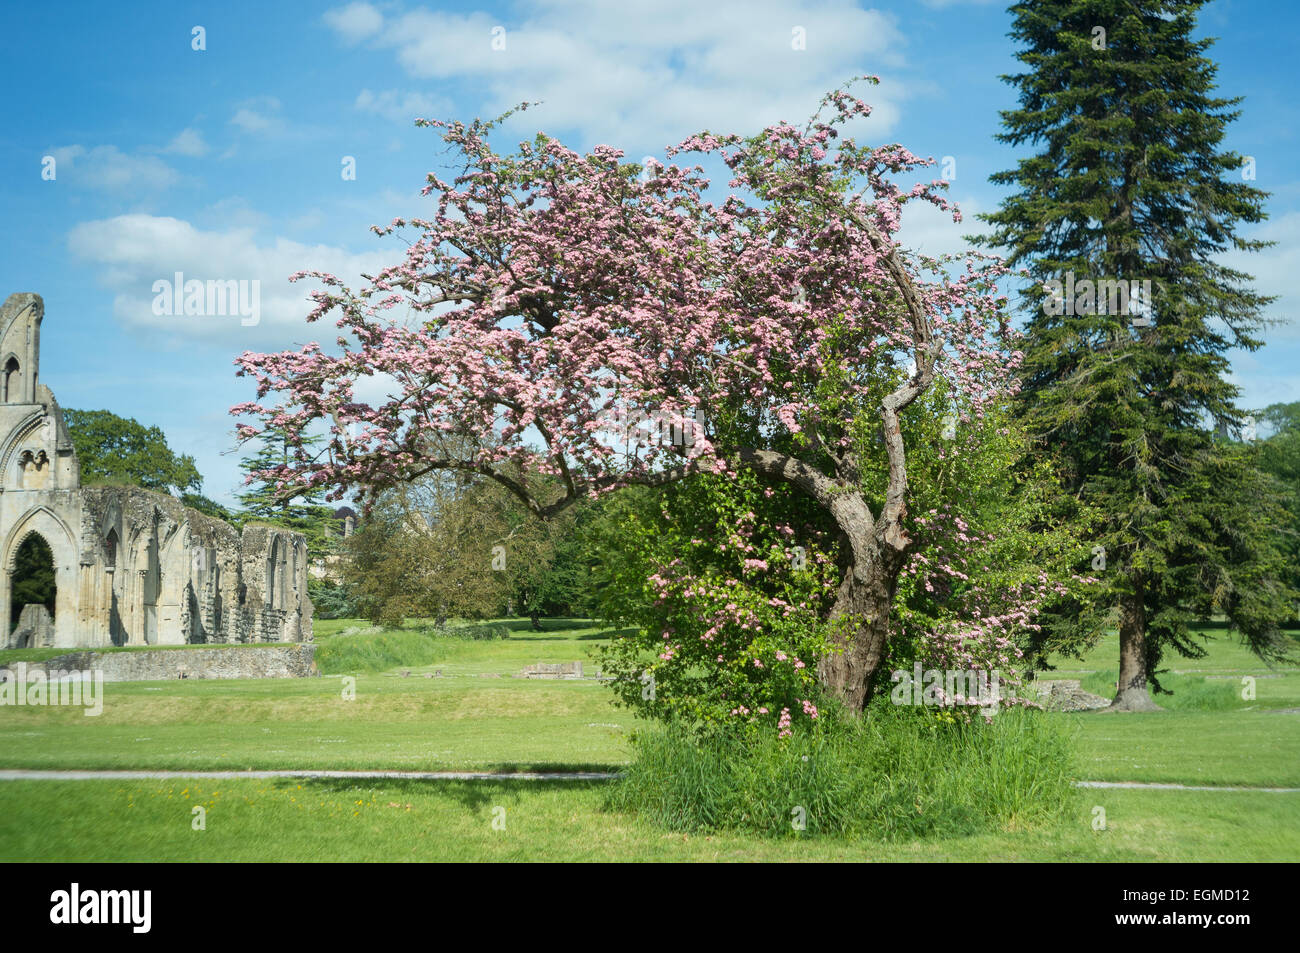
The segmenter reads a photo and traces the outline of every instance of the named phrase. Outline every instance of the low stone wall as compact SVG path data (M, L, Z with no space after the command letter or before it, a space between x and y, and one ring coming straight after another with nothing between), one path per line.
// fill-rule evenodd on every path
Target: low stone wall
M27 663L28 671L102 671L104 681L144 681L189 678L212 679L274 678L319 676L314 657L316 647L314 643L245 647L216 647L187 649L133 650L117 652L78 651L39 662ZM10 666L0 667L0 680L10 677Z

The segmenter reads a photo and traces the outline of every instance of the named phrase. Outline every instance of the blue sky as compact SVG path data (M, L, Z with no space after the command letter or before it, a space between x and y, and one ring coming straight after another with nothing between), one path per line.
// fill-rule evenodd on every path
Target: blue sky
M775 119L804 120L824 92L858 73L876 73L884 81L866 97L877 107L865 136L954 162L951 193L968 217L961 227L921 210L905 222L905 241L930 253L956 250L1001 195L987 176L1012 164L1016 153L994 142L999 110L1014 105L1013 92L997 76L1016 70L1005 3L941 0L881 3L660 0L654 4L551 1L531 4L381 3L268 5L263 3L9 4L0 15L7 52L0 64L5 119L0 128L0 296L30 290L45 297L41 377L66 408L107 409L163 428L173 448L196 456L209 495L229 503L240 479L228 407L253 396L248 381L234 377L232 359L243 350L275 350L331 335L332 327L304 323L306 286L285 281L293 271L318 268L350 279L396 259L402 246L367 229L426 207L417 192L439 159L440 140L411 119L491 116L524 99L543 103L506 128L508 144L542 129L581 149L608 142L639 160L702 128L748 133ZM1294 39L1300 31L1300 6L1287 2L1216 0L1201 15L1202 32L1215 37L1221 94L1247 97L1226 144L1256 159L1256 185L1272 193L1269 221L1249 232L1280 244L1236 263L1256 275L1259 290L1281 297L1271 312L1280 318L1298 312L1294 276L1300 275L1300 151ZM181 271L187 278L261 281L260 322L250 327L238 316L157 316L151 307L153 282ZM1261 352L1233 356L1246 407L1300 399L1300 327L1279 327ZM355 160L355 179L342 177L345 156ZM202 27L205 49L194 50L194 27ZM792 49L799 28L806 48Z

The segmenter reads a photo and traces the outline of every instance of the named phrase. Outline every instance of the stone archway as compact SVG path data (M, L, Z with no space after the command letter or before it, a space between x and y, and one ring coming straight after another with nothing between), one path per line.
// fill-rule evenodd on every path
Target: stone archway
M7 607L11 624L14 618L12 608L16 594L15 575L21 581L24 576L19 557L29 537L36 535L48 549L52 559L54 582L51 645L59 647L76 645L78 628L77 603L79 559L74 537L64 521L48 507L43 505L30 510L17 520L0 545L0 553L4 554L4 571L0 575L0 606ZM4 635L10 634L6 625Z
M39 532L32 530L23 537L13 555L13 568L9 575L9 602L5 632L8 646L14 648L48 647L54 644L55 618L57 603L57 589L56 568L52 547Z

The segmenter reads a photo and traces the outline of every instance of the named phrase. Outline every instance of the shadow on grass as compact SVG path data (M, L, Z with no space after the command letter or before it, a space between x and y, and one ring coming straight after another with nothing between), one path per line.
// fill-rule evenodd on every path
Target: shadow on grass
M571 636L531 634L529 638L522 638L515 636L511 636L512 641L527 642L575 641L599 641L633 634L637 631L633 626L628 628L603 630L598 632L581 635Z
M496 806L516 803L540 786L546 791L581 792L610 784L604 780L550 780L498 779L484 780L374 778L320 778L302 779L284 778L272 782L277 789L288 790L300 785L305 789L320 794L349 795L364 790L382 789L387 797L417 796L421 797L436 796L448 797L473 810L486 810ZM552 766L543 769L533 766L527 770L562 770ZM576 770L567 766L563 770Z

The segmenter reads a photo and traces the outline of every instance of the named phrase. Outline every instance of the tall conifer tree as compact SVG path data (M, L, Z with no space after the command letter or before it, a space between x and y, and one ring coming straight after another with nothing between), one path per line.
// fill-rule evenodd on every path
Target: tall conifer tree
M1276 529L1283 524L1270 483L1257 470L1254 447L1214 433L1244 427L1226 353L1231 348L1258 349L1267 298L1250 290L1251 276L1221 264L1224 252L1264 247L1238 234L1239 225L1263 220L1266 194L1253 186L1253 161L1222 147L1226 125L1237 117L1240 100L1215 96L1216 65L1204 55L1214 40L1192 37L1202 0L1028 0L1010 7L1024 73L1002 77L1019 91L1019 107L1002 113L1005 143L1034 150L991 181L1016 189L987 220L995 229L981 240L1004 250L1036 280L1024 298L1030 314L1021 410L1041 453L1054 457L1072 495L1100 514L1093 567L1102 584L1083 618L1097 627L1117 608L1122 649L1114 709L1154 709L1148 686L1166 647L1192 657L1203 654L1189 624L1220 614L1265 658L1279 656L1285 644L1277 623L1285 616L1288 591L1280 581Z

